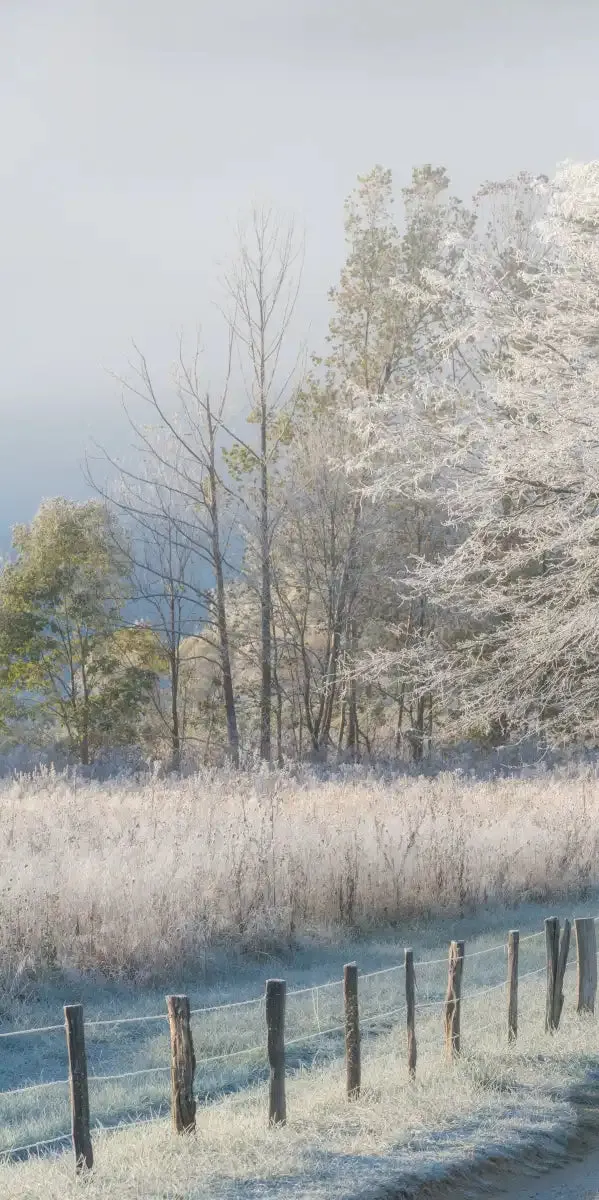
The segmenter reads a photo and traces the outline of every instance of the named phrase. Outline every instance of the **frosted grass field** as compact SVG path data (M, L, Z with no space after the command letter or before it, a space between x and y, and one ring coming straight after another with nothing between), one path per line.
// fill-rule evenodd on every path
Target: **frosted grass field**
M478 780L448 773L432 778L379 778L362 771L348 771L327 782L307 772L302 777L203 773L179 781L122 779L90 784L47 773L18 780L0 780L0 954L9 1009L15 972L56 967L143 983L166 982L189 968L209 967L215 952L277 954L306 940L322 944L337 938L341 929L367 934L409 918L464 912L485 904L503 904L578 894L596 882L599 844L599 777L590 768L573 776L564 771L521 778Z
M518 1046L507 1048L504 939L509 927L536 934L546 915L599 915L597 860L599 782L590 772L482 782L455 776L386 782L358 774L336 782L259 777L195 776L177 785L170 782L77 784L60 777L1 783L0 806L3 1002L0 1031L62 1022L62 1004L83 1001L86 1021L165 1013L165 992L187 991L195 1008L255 998L256 1004L193 1017L197 1060L258 1046L256 1053L197 1067L198 1133L195 1139L173 1139L168 1119L169 1071L104 1083L92 1077L168 1066L167 1021L86 1028L96 1172L84 1191L98 1197L262 1196L283 1190L301 1195L363 1195L375 1180L403 1175L407 1169L434 1176L444 1164L477 1155L494 1141L512 1151L539 1129L555 1142L575 1119L566 1101L549 1094L599 1064L596 1021L575 1019L572 948L562 1028L554 1039L544 1035L544 937L521 944L520 973L540 972L521 983ZM320 988L289 997L287 1015L289 1124L285 1130L267 1130L263 980L273 975L286 977L289 990ZM0 1099L0 1150L52 1138L69 1130L67 1087L62 1085ZM64 1034L0 1040L0 1090L66 1077ZM342 965L355 959L360 967L364 1096L350 1109L344 1101L343 1034L317 1032L342 1025ZM0 1196L53 1197L76 1195L70 1153L0 1166ZM442 1001L445 988L447 943L452 936L466 938L463 1015L463 1062L450 1071L443 1062ZM414 945L418 988L418 1020L419 1058L417 1086L407 1086L402 969L364 979L364 975L400 964L407 944ZM150 1123L107 1132L97 1129L129 1121ZM494 990L468 1000L469 991ZM419 968L418 959L442 960Z
M344 1098L343 1041L339 1033L288 1048L288 1126L269 1131L266 1120L267 1078L264 1050L253 1054L240 1066L235 1060L197 1068L198 1130L194 1138L175 1138L168 1119L168 1073L150 1082L89 1083L93 1124L159 1117L150 1123L109 1132L93 1129L96 1170L84 1190L89 1196L178 1198L282 1195L337 1196L366 1195L375 1183L404 1177L438 1179L443 1168L483 1158L493 1144L515 1157L526 1143L541 1136L555 1147L574 1124L574 1115L566 1101L555 1095L599 1063L596 1019L578 1019L574 1011L574 959L567 970L564 1013L558 1034L550 1038L544 1033L544 935L522 942L519 1037L516 1046L507 1047L505 989L493 986L505 980L506 957L502 950L480 953L502 942L501 929L518 919L524 937L525 920L538 929L544 910L529 906L525 913L495 913L499 927L475 939L473 921L456 921L452 930L467 937L462 1020L463 1051L461 1064L450 1069L443 1058L442 1002L445 985L445 940L442 922L428 932L416 956L437 957L427 939L440 934L438 962L417 968L418 1004L428 1006L416 1011L419 1052L416 1086L410 1085L406 1071L404 1013L380 1016L403 1003L403 971L360 979L363 1050L363 1091L359 1103L348 1106ZM41 1105L34 1092L0 1102L1 1145L19 1144L15 1139L51 1137L69 1128L66 1088L46 1090ZM0 1195L57 1199L81 1194L81 1183L73 1180L72 1155L68 1153L0 1166ZM131 1026L119 1026L106 1037L87 1034L90 1071L169 1063L166 1030L131 1034ZM194 1017L194 1039L197 1059L243 1046L264 1045L264 1005ZM317 1003L310 992L288 997L287 1042L342 1022L341 983L320 990ZM339 963L352 949L364 970L402 958L395 943L345 945ZM285 972L290 990L326 982L325 968L304 965ZM260 972L255 967L244 980L247 990L260 996ZM190 989L193 1007L216 999L215 993ZM64 1059L55 1048L45 1067L64 1071ZM581 916L597 909L597 901L575 907ZM89 1019L108 1012L86 1005ZM43 1012L60 1020L59 1007Z

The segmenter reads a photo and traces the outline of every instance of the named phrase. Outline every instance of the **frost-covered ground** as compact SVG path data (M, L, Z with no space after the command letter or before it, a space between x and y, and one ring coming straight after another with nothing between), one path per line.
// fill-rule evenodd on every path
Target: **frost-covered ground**
M355 958L361 968L360 1005L363 1024L363 1097L349 1109L344 1099L343 1034L316 1035L343 1022L341 983L288 997L287 1040L307 1039L288 1049L288 1127L275 1132L267 1129L264 1008L262 1003L193 1017L197 1060L253 1045L262 1048L247 1058L197 1066L196 1083L199 1099L198 1132L192 1144L171 1134L168 1118L168 1073L89 1085L94 1125L161 1117L151 1123L109 1133L94 1132L97 1171L89 1196L178 1198L295 1195L319 1197L367 1195L377 1181L440 1176L443 1170L484 1158L492 1144L513 1156L538 1138L555 1147L575 1126L575 1113L559 1091L599 1064L596 1021L575 1018L573 959L567 973L565 1012L556 1038L544 1034L544 938L542 934L521 943L520 1037L516 1047L507 1048L505 989L504 932L518 926L523 937L541 930L545 907L528 904L516 910L494 910L474 917L403 926L380 939L309 948L263 965L222 964L220 986L206 988L198 978L177 978L175 990L188 990L193 1008L262 996L265 975L284 975L291 992L340 980L342 963ZM62 1002L82 999L88 1021L164 1011L162 991L71 982L40 990L40 999L28 1009L28 1024L60 1023ZM87 1030L90 1074L113 1074L168 1065L166 1023L102 1026ZM5 1148L57 1136L69 1128L66 1086L24 1093L0 1103L0 1139ZM66 1076L64 1038L59 1032L3 1043L1 1088ZM76 1194L69 1153L53 1158L0 1166L0 1195L56 1199ZM447 941L452 935L466 939L463 1061L449 1069L443 1059L442 1005ZM432 965L417 967L419 1063L416 1087L409 1086L406 1073L403 970L363 976L401 963L405 943L412 941L417 960L434 959ZM599 896L575 905L577 915L599 914ZM572 915L572 907L561 903L555 912Z
M89 1196L193 1199L202 1196L366 1196L376 1181L438 1177L446 1168L467 1167L496 1147L514 1157L527 1143L559 1147L577 1125L567 1088L599 1065L596 1020L578 1020L573 1010L574 953L566 976L566 1011L557 1037L544 1035L544 916L599 915L599 782L592 768L504 779L481 779L446 773L427 780L350 772L335 778L198 774L182 781L79 781L46 774L33 779L3 780L0 790L0 956L3 984L0 1032L62 1023L62 1004L82 1001L85 1009L97 1172ZM196 1009L251 1000L255 1003L193 1016L200 1112L196 1139L174 1139L167 1119L169 1075L164 993L183 991ZM266 1128L264 979L285 976L290 993L287 1010L289 1124L284 1131ZM69 1129L67 1086L61 1084L0 1099L0 1150L57 1137ZM66 1078L64 1035L60 1029L43 1034L0 1039L0 1091ZM363 1098L349 1108L343 1098L342 963L358 961L364 1045ZM70 1153L0 1166L0 1197L74 1197ZM443 1061L442 1009L448 940L466 938L463 1060L451 1069ZM405 1063L403 948L413 944L417 961L419 1062L416 1086L408 1085ZM521 946L520 1035L516 1047L506 1047L505 934L514 926L530 937ZM158 1016L157 1021L94 1025L134 1016ZM125 1130L102 1131L126 1121L147 1122Z

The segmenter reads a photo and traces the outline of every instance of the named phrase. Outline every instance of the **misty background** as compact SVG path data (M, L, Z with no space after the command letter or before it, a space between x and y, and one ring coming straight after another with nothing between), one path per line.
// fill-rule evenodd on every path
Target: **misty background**
M4 0L0 6L0 92L2 119L0 170L0 551L9 548L11 524L32 519L43 498L61 494L79 500L90 494L80 470L86 451L95 455L92 437L118 458L133 440L121 407L121 389L111 374L128 375L134 339L159 383L165 386L182 331L191 343L201 324L207 382L217 387L224 359L225 331L213 301L220 299L219 278L235 246L235 225L255 201L269 203L304 230L307 250L295 330L311 350L321 351L328 318L327 289L336 282L343 257L343 203L357 178L378 162L392 169L397 193L410 180L412 166L426 162L448 167L454 191L466 201L482 180L503 178L521 169L550 173L563 158L591 159L599 156L597 51L599 42L599 7L594 0L507 0L493 6L471 0L236 0L96 0Z

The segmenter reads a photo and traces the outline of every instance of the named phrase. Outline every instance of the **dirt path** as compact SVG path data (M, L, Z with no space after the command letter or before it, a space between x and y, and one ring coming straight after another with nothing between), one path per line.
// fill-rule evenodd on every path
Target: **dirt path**
M528 1178L513 1180L505 1191L493 1193L488 1200L599 1200L599 1149L585 1157L584 1162L569 1164L558 1170L553 1170L545 1176L535 1180Z

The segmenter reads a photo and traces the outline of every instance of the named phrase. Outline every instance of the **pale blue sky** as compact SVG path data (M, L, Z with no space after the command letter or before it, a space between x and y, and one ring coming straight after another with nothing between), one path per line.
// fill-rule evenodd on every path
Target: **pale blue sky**
M267 200L306 228L306 259L298 327L318 350L327 316L326 290L336 279L343 253L343 201L359 175L378 162L392 168L397 188L408 182L412 165L429 161L448 166L456 192L466 200L479 182L524 169L550 172L561 158L599 158L599 3L595 0L296 0L4 0L0 4L0 87L2 147L0 158L0 545L6 545L9 525L32 517L44 495L85 496L80 465L92 435L117 455L131 439L120 409L119 390L107 372L125 373L134 338L161 378L175 355L178 332L204 325L208 377L217 381L221 351L213 308L220 265L232 248L234 221L255 201Z

